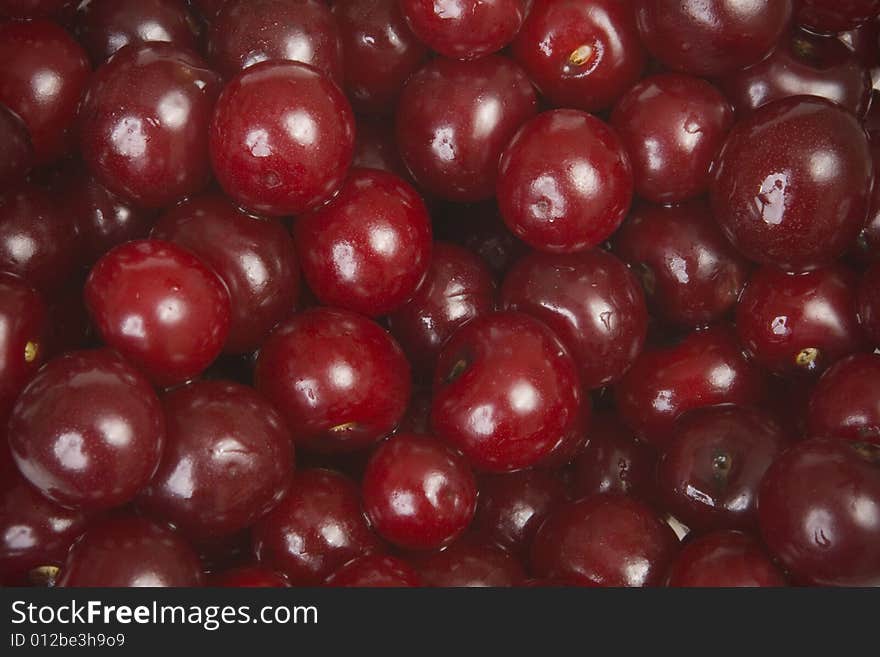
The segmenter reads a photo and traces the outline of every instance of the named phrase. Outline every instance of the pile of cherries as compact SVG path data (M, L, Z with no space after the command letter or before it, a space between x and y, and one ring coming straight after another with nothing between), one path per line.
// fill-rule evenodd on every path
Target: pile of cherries
M112 586L880 586L880 183L880 106L871 78L880 80L880 0L0 0L0 581L5 585Z

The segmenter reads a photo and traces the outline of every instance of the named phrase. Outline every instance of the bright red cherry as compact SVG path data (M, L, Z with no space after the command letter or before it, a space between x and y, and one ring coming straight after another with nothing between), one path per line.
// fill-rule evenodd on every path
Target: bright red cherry
M719 531L688 541L672 564L667 581L668 587L710 587L717 588L746 587L784 587L788 585L784 572L772 561L758 541L748 534L737 531Z
M325 582L325 586L336 587L381 588L404 588L421 586L421 579L417 572L406 562L396 557L377 555L366 555L355 559L336 570Z
M523 313L503 312L476 318L456 332L441 351L435 372L432 425L438 435L460 449L476 468L486 471L502 472L531 467L552 454L571 432L581 429L588 414L588 400L583 399L576 365L564 346L545 324Z
M759 492L758 509L762 536L772 555L779 559L797 583L818 586L877 586L880 581L880 553L876 550L880 537L880 516L875 512L880 506L880 458L876 446L859 445L836 439L813 439L798 444L781 456L768 470Z
M211 159L216 179L234 202L254 212L274 216L296 214L317 206L329 199L342 183L352 158L354 139L354 120L349 103L333 82L311 67L299 63L283 61L259 63L244 70L227 84L217 104L210 132Z
M282 413L288 421L298 445L310 450L327 453L351 452L368 447L392 432L405 412L411 389L409 366L399 346L378 324L358 314L337 309L314 308L295 315L277 328L263 345L257 361L255 376L256 386Z
M93 524L73 546L62 569L59 587L194 587L202 585L203 577L198 556L189 545L172 530L143 518L129 515L119 515Z
M672 529L643 503L623 495L604 494L591 496L565 505L550 514L538 531L532 547L531 560L532 569L539 577L564 579L586 586L631 587L656 586L661 584L669 564L678 550L678 541Z
M567 346L580 370L582 383L586 389L599 388L618 380L641 353L647 333L647 312L644 296L638 281L625 264L609 253L597 248L577 254L554 254L532 253L521 259L506 276L502 289L502 305L504 309L525 312L545 322Z
M223 350L228 353L248 353L257 349L274 326L292 312L300 292L299 267L292 238L280 222L247 215L222 196L213 194L188 199L165 214L153 228L152 238L173 242L191 251L218 274L228 290L231 304L231 324Z
M425 586L438 588L511 587L519 586L525 579L526 575L518 560L508 552L497 546L467 536L445 550L428 557L416 564Z
M832 102L815 97L800 96L780 100L763 107L734 127L715 164L711 195L713 212L722 229L735 246L748 257L761 263L792 271L815 269L836 259L852 246L865 222L870 202L872 171L872 160L865 133L856 117Z
M361 509L360 497L355 483L336 471L314 469L298 472L286 497L253 527L254 552L261 563L285 574L294 586L312 586L318 584L351 559L378 549L379 541L370 530Z
M809 435L816 437L840 438L856 442L868 442L880 445L880 355L867 353L854 355L840 360L823 375L814 390L809 402L807 424Z
M788 25L792 12L792 0L756 0L744 3L740 0L635 0L635 8L639 30L644 44L659 61L670 69L705 77L724 75L760 61L772 48Z
M620 417L639 437L659 447L671 440L674 422L682 413L696 408L721 404L753 405L761 401L765 392L763 379L759 371L745 359L733 331L724 324L707 330L694 332L675 345L646 350L615 388L615 398Z
M258 564L252 564L237 567L214 574L209 578L208 585L213 587L234 588L286 588L291 586L284 576L270 569Z
M880 0L846 0L842 2L838 0L801 0L795 15L795 19L799 25L818 33L838 33L854 28L880 15Z
M383 315L395 310L411 299L428 271L431 251L431 226L427 208L418 193L405 181L387 172L369 169L351 170L349 177L333 200L321 208L300 217L294 223L293 232L305 278L310 288L322 303L372 316Z
M471 62L462 62L440 58L434 59L409 79L400 98L396 113L397 139L401 154L416 181L430 193L444 199L461 202L472 202L491 198L495 191L499 159L505 147L519 128L537 113L537 98L531 83L523 70L510 59L495 55Z
M110 350L70 352L50 362L31 381L16 401L9 424L9 441L16 463L27 480L53 501L72 508L102 509L124 505L149 481L158 466L165 438L165 423L160 404L148 381L136 370Z
M497 190L498 203L505 222L512 232L537 249L557 253L575 252L600 244L617 229L629 209L633 193L633 176L629 158L618 136L612 128L597 118L583 112L565 109L542 113L522 127L507 147L501 158Z
M632 7L616 0L593 0L588 3L577 0L535 0L520 33L512 44L511 55L521 64L545 97L554 105L593 112L608 108L638 80L645 63L645 53L641 44Z
M844 265L835 265L798 275L789 274L770 267L763 267L754 272L738 304L736 314L736 328L741 343L760 365L776 374L820 373L840 358L865 348L865 340L857 319L857 275Z
M30 171L34 162L34 155L33 146L25 123L10 109L0 102L0 150L5 154L0 163L0 185L24 179Z
M863 330L870 341L871 346L880 347L880 262L871 266L863 275L859 285L858 294L858 310L859 320Z

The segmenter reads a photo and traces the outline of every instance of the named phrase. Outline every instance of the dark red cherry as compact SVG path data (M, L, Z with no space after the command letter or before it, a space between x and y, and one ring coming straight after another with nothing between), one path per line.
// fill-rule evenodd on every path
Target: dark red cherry
M796 583L820 586L877 586L880 581L880 553L876 548L880 539L880 516L875 512L880 506L880 458L876 446L860 445L835 439L814 439L797 444L776 461L767 472L759 493L758 507L762 536L771 553L782 562Z
M880 139L880 125L872 126L870 122L864 122L865 129L869 131L871 152L875 175L875 183L873 188L867 220L857 243L856 255L861 261L870 263L880 259L880 181ZM880 109L880 92L876 92L873 97L871 107ZM877 111L878 119L880 119L880 111Z
M350 452L366 448L392 432L405 412L411 389L409 367L399 346L378 324L358 314L337 309L314 308L295 315L277 328L263 345L257 361L255 376L256 386L282 413L288 421L298 445L310 450L326 453Z
M657 486L665 509L691 529L700 532L715 529L750 529L757 526L757 490L767 469L788 445L788 438L770 416L760 411L731 406L717 406L690 411L675 423L672 440L662 450L657 470Z
M530 0L457 0L451 3L428 0L399 0L399 5L407 22L417 37L435 51L446 57L465 60L476 59L498 51L511 42L518 32L529 9Z
M519 127L535 115L537 108L536 94L527 76L518 65L506 58L494 55L472 62L462 62L440 58L434 59L409 79L398 104L396 119L398 144L403 158L416 181L430 193L444 199L462 202L478 201L491 198L494 193L501 153Z
M333 82L311 67L298 63L285 61L260 63L246 69L227 84L217 104L210 131L211 160L216 178L228 195L238 204L257 213L276 216L300 213L323 203L333 195L341 184L352 158L354 139L354 120L349 103Z
M538 531L532 546L531 559L532 570L540 577L564 579L585 586L630 587L656 586L661 584L669 564L678 550L678 539L668 525L643 503L623 495L603 494L592 496L564 505L549 515Z
M66 509L48 500L17 473L4 473L0 483L0 581L7 583L24 583L32 569L60 566L64 561L68 548L86 527L88 518L82 511Z
M456 330L471 320L495 310L497 292L494 277L488 266L476 255L460 246L444 242L435 242L432 248L431 264L425 279L412 299L388 317L389 330L398 340L414 369L429 376L433 374L436 360L443 345Z
M202 585L203 577L198 556L188 544L172 530L143 518L130 515L119 515L93 524L72 547L62 568L59 587L194 587Z
M435 223L435 230L442 233L448 239L465 247L486 262L499 281L519 259L530 252L530 248L510 231L504 223L494 201L470 205L462 205L456 204L448 209L444 216L439 217Z
M558 338L545 324L523 313L503 312L476 318L456 332L441 351L435 372L432 426L438 435L460 449L477 469L494 472L512 471L532 466L551 455L568 434L581 428L588 414L589 402L583 398L576 364Z
M252 352L260 346L273 327L292 312L300 292L299 267L292 238L280 222L247 215L222 196L213 194L188 199L165 214L153 228L152 238L173 242L191 251L218 274L228 290L231 304L231 321L224 352L236 354Z
M243 69L263 61L290 60L310 65L336 81L342 80L342 45L338 28L326 2L319 0L227 0L215 18L210 23L208 34L208 54L213 65L224 77L231 78Z
M671 439L675 420L684 412L705 406L721 404L736 404L748 406L758 403L764 396L764 381L759 371L745 359L732 329L724 324L713 328L692 333L677 344L646 350L615 388L615 398L620 417L639 437L659 447L664 445Z
M519 586L526 576L522 566L516 558L500 547L470 537L466 537L445 550L428 557L416 564L425 586L437 588L511 587Z
M880 347L880 263L875 263L863 275L859 285L858 294L858 315L863 331L869 340L871 346Z
M165 207L204 188L210 180L210 167L208 155L208 127L213 107L220 89L220 80L194 52L180 49L170 43L152 42L126 48L97 70L80 106L80 143L83 159L97 179L110 190L144 207L157 208Z
M253 527L253 541L255 553L262 564L285 574L294 586L313 586L318 584L344 564L354 558L378 549L379 541L369 528L361 509L360 497L355 482L334 471L315 469L298 472L286 497Z
M75 29L78 40L86 50L95 65L99 65L124 46L132 43L155 42L169 42L180 48L195 50L198 46L198 24L185 3L178 0L91 0L80 4L76 18Z
M380 555L366 555L357 558L346 564L333 573L325 582L325 586L336 587L381 588L404 588L421 586L421 579L416 571L407 563L401 559L395 557Z
M594 0L588 3L577 0L536 0L519 34L512 44L511 55L521 64L545 97L554 105L593 112L610 107L640 76L645 63L645 53L640 41L633 11L629 3L621 3L614 0Z
M0 16L18 19L27 19L58 16L68 9L74 4L74 0L0 0Z
M880 41L880 20L876 19L865 23L846 32L837 35L838 39L844 42L849 48L855 52L858 61L866 68L870 70L880 66L880 50L877 46Z
M738 0L636 0L635 5L638 25L644 45L662 64L671 69L704 77L724 75L758 62L770 51L788 25L792 12L792 0L756 0L745 3Z
M812 31L819 33L838 33L854 28L880 15L880 0L846 0L842 2L838 0L801 0L795 15L795 19L798 24Z
M321 303L373 316L383 315L396 310L412 298L430 267L431 239L431 225L427 209L421 197L408 183L392 174L372 169L354 169L337 195L326 205L300 217L294 222L293 233L306 281Z
M779 567L775 565L759 542L749 534L737 531L719 531L688 541L672 564L667 581L668 587L710 587L717 588L746 587L784 587L788 585L785 575Z
M47 308L40 294L21 279L7 274L0 274L0 359L0 424L4 425L15 400L22 389L45 361L50 333L50 321Z
M395 130L392 122L383 118L367 118L359 117L356 126L356 134L352 167L377 169L392 173L402 178L408 182L412 182L410 174L400 155L395 138Z
M830 263L853 245L866 220L871 196L872 162L866 135L856 117L832 102L815 97L800 96L780 100L763 107L734 127L715 164L711 195L713 212L726 235L741 252L755 261L792 271L809 270Z
M579 498L598 493L616 493L625 494L650 502L655 498L655 474L657 458L656 450L649 444L637 440L613 413L606 412L596 415L591 424L588 444L574 461L572 488L574 497Z
M63 28L52 22L37 20L25 22L0 22L0 60L3 64L0 74L0 101L21 118L28 130L34 150L35 164L39 165L54 162L67 154L73 144L73 128L78 104L88 81L90 70L86 54L80 46Z
M617 229L629 209L633 193L633 176L629 158L616 132L601 120L583 112L565 109L545 112L524 125L508 145L501 158L497 190L499 207L505 222L512 232L536 249L558 253L576 252L600 244Z
M73 218L70 213L41 189L26 183L20 183L0 191L0 271L16 274L43 293L54 296L72 277L79 262L78 238Z
M525 557L541 524L549 513L569 498L569 489L559 472L545 470L526 470L521 472L499 475L486 475L479 481L480 495L477 510L473 525L475 532L520 557Z
M381 445L371 457L363 476L362 493L364 508L374 530L384 539L399 547L410 550L428 550L437 549L452 542L461 535L471 522L476 508L477 494L476 482L468 464L459 454L432 437L413 434L398 434Z
M138 498L139 507L158 519L169 522L186 534L200 540L231 535L251 525L274 506L285 493L293 469L290 431L281 416L265 399L248 387L224 381L200 381L166 394L162 401L167 423L167 438L159 469Z
M0 102L0 150L4 155L0 162L0 185L24 179L30 171L34 163L34 152L29 133L25 123L10 109Z
M657 203L675 203L701 195L708 189L712 162L720 149L733 123L733 111L729 103L717 89L704 80L686 75L667 73L645 78L624 95L616 105L610 119L621 139L632 163L636 193L644 199Z
M719 229L706 202L695 200L674 206L638 205L614 237L614 252L630 265L641 280L652 314L667 324L680 327L693 327L708 324L724 318L733 310L746 283L751 269L750 263L734 249Z
M741 343L761 366L777 374L820 373L840 358L867 347L857 316L857 274L845 266L840 264L797 275L789 274L771 267L762 267L753 273L736 309L736 328Z
M760 62L746 69L732 73L719 82L720 87L736 109L739 116L744 116L762 106L779 99L802 95L819 96L838 103L858 116L865 116L871 96L871 76L869 70L858 61L856 54L836 38L819 36L795 29L791 34L784 37L772 54Z
M110 350L72 352L51 361L31 381L16 401L9 424L9 441L16 463L27 480L53 501L72 508L101 509L119 506L131 500L156 471L165 441L165 422L160 404L148 381L136 370Z
M270 569L258 564L250 564L215 573L209 578L208 585L213 587L232 588L286 588L291 586L284 576Z
M840 360L823 375L816 386L809 401L807 425L809 435L816 437L840 438L856 442L868 442L880 445L880 355L867 353L854 355Z
M123 244L104 255L92 269L85 287L86 302L97 329L104 341L145 372L156 385L167 386L181 383L198 375L219 355L228 334L230 322L230 301L225 286L215 273L191 253L172 243L159 240L143 240Z
M644 296L637 280L624 263L605 251L592 249L578 254L554 254L532 253L521 259L506 276L502 289L502 305L504 309L525 312L545 322L567 346L580 370L582 385L588 389L599 388L618 380L641 353L647 333L647 312Z
M344 56L344 84L346 92L356 111L371 114L389 114L393 112L404 84L409 77L420 68L428 53L427 48L415 36L404 20L398 0L332 0L331 5L340 33Z

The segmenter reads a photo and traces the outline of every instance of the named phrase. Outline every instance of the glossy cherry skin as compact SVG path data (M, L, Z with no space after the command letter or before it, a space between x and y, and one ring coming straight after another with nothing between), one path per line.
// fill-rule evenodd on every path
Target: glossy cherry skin
M33 165L34 155L33 146L25 123L10 109L0 102L0 150L5 154L0 163L0 185L23 179L29 172Z
M388 317L389 330L397 339L415 370L428 376L432 375L439 352L451 335L462 326L476 317L482 316L495 310L497 292L494 277L487 264L476 255L462 247L446 242L435 242L432 248L431 263L425 279L411 300Z
M77 12L75 29L78 40L86 50L95 65L99 65L120 49L131 43L156 42L170 42L179 48L194 50L198 47L198 24L185 3L178 0L91 0L87 3L81 3Z
M0 102L17 114L27 127L34 150L35 163L39 165L54 162L69 152L73 139L73 126L79 101L87 83L90 69L86 54L80 46L63 28L52 22L37 20L25 22L0 22L0 60L4 63L0 74Z
M152 238L173 242L195 254L218 274L228 290L231 304L231 322L223 351L233 354L249 353L257 349L274 326L290 314L300 293L299 266L292 238L279 221L248 216L222 196L214 194L190 198L163 215L152 231Z
M7 274L0 274L0 423L4 424L19 393L46 359L50 327L48 310L40 294L21 279Z
M315 69L298 62L262 62L246 69L227 84L217 103L210 131L211 160L216 178L228 195L239 205L256 213L277 216L300 213L321 204L330 198L342 183L352 158L354 139L354 118L348 101L334 84Z
M765 392L763 379L758 369L745 359L732 329L724 324L713 328L692 333L677 344L646 350L614 389L616 404L621 418L635 433L637 437L660 447L671 439L674 422L684 412L705 406L721 404L735 404L749 406L760 402Z
M795 15L795 19L799 25L818 33L838 33L854 28L880 15L880 2L876 0L845 0L844 2L828 0L801 0Z
M504 221L513 233L536 249L554 253L576 252L600 244L617 229L629 209L633 193L633 174L629 158L616 132L601 120L583 112L565 109L545 112L524 125L508 145L501 158L497 190L498 203Z
M589 402L583 398L576 364L558 338L545 324L523 313L503 312L476 318L456 332L440 353L434 379L434 399L432 409L432 425L437 435L461 450L477 469L492 472L505 472L530 467L551 455L568 434L581 428L588 414Z
M640 41L632 6L612 0L602 0L585 3L578 0L536 0L520 32L512 44L511 55L521 64L543 94L553 105L593 112L609 108L640 76L645 63L645 53Z
M519 557L527 556L531 543L541 524L548 514L569 498L568 486L558 472L543 470L526 470L521 472L499 475L486 475L479 480L480 496L473 527L476 533L499 545Z
M629 495L645 501L652 501L655 497L655 473L658 454L652 446L636 439L633 435L614 414L607 411L596 415L591 424L588 443L574 461L572 487L574 497L578 498L600 493L616 493Z
M815 388L809 401L807 423L809 435L816 437L839 438L856 442L880 444L880 354L854 354L840 360L823 375Z
M537 113L537 97L529 79L517 64L506 58L494 55L472 62L462 62L440 58L434 59L409 79L400 98L396 115L397 139L402 157L419 185L437 197L460 202L469 202L490 199L494 193L501 153L518 128Z
M669 564L678 550L678 541L672 529L643 503L623 495L603 494L591 496L565 505L552 512L541 526L532 545L531 560L532 569L539 577L565 579L583 586L629 587L657 586L661 584Z
M27 19L57 16L70 7L74 2L74 0L0 0L0 16L18 19Z
M321 303L350 310L371 316L380 316L395 310L411 299L427 273L430 263L432 232L427 208L418 193L407 183L393 174L371 169L354 169L334 199L324 206L298 218L294 224L293 233L306 281Z
M314 308L295 315L275 329L261 349L255 371L256 386L286 417L298 444L309 450L325 453L352 452L368 447L390 433L398 424L406 409L411 389L409 366L399 346L378 324L354 312L325 308Z
M871 194L872 160L865 133L855 116L823 98L801 96L780 100L763 107L734 127L715 164L711 195L713 212L725 234L741 252L755 261L792 271L810 270L829 263L853 245L866 220Z
M358 489L354 482L334 471L315 469L298 472L286 497L253 527L253 544L255 553L260 562L285 574L294 586L312 586L318 584L344 564L354 558L378 550L379 539L372 533L362 512Z
M773 562L758 541L750 535L739 531L719 531L688 541L684 546L672 564L667 581L668 587L709 587L718 588L747 587L784 587L788 585L785 575Z
M434 438L415 434L398 434L379 446L368 462L362 481L362 495L364 508L374 530L384 539L399 547L410 550L429 550L438 549L452 542L462 534L473 518L477 500L477 486L469 465L460 455Z
M208 579L208 585L213 587L232 588L286 588L291 586L285 577L274 571L258 564L251 564L237 567L214 574Z
M158 240L143 240L123 244L104 255L93 268L86 283L85 298L91 316L103 340L140 368L159 386L179 384L198 375L219 355L229 331L230 321L230 301L225 286L215 273L193 254L172 243Z
M665 73L643 79L625 94L615 106L611 118L612 125L617 131L632 162L636 193L642 198L657 203L675 203L698 196L707 190L710 182L710 168L733 123L733 110L726 98L713 86L700 78L679 74Z
M18 398L10 418L9 431L10 446L18 467L27 480L51 500L68 507L92 510L121 506L133 498L156 471L165 441L165 422L160 404L148 381L135 369L110 350L70 352L50 362L34 377Z
M874 264L864 273L860 282L858 292L858 313L860 323L865 334L870 341L871 346L880 347L880 264Z
M644 203L637 206L614 237L613 251L629 264L641 280L651 313L668 325L683 327L701 326L724 318L733 310L747 282L752 268L749 262L734 249L719 229L706 202L702 200L695 200L669 207Z
M869 70L860 63L855 53L837 39L814 35L798 29L783 38L772 54L757 64L724 77L719 83L721 89L733 104L739 116L744 116L758 108L773 101L792 96L809 95L823 97L839 104L859 116L865 116L871 96L871 76Z
M787 274L771 267L763 267L753 273L736 309L736 329L742 345L761 366L777 374L820 373L839 359L867 347L857 316L857 275L846 266L839 264L798 275Z
M293 468L290 431L281 416L265 399L248 387L224 381L200 381L167 393L162 399L167 425L166 443L158 471L138 498L138 506L156 518L171 523L187 535L202 540L231 535L251 525L275 505L286 491Z
M339 31L326 2L319 0L227 0L209 27L208 42L208 55L215 68L226 78L231 78L243 69L263 61L290 60L310 65L336 81L342 80L342 46Z
M133 515L120 515L92 524L70 550L62 570L59 587L195 587L203 585L203 576L198 556L186 542L171 529Z
M369 118L359 117L356 126L356 136L352 164L352 168L364 168L377 169L392 173L402 178L408 182L412 182L412 178L401 157L395 138L395 130L393 122L384 118Z
M395 557L380 555L367 555L357 558L344 565L325 580L325 586L334 587L379 588L405 588L421 586L421 579L417 572L407 563L401 559Z
M78 237L72 216L61 207L45 191L27 183L20 183L0 191L0 270L17 275L46 295L54 295L67 283L74 273L78 264Z
M666 68L705 77L724 75L760 61L772 48L788 25L792 12L792 0L761 0L745 3L737 0L636 0L635 4L638 26L644 45Z
M644 295L636 278L621 260L602 250L592 249L578 254L556 254L532 253L521 259L505 277L502 289L502 305L504 309L528 313L546 323L566 345L579 367L583 386L588 389L599 388L618 380L641 353L647 333L647 311Z
M421 67L428 54L427 48L412 32L401 13L398 0L332 0L331 5L340 33L344 58L344 84L347 95L356 111L369 114L389 114L393 111L406 80Z
M507 551L497 546L470 537L466 537L444 550L424 559L416 564L424 584L429 587L440 588L512 587L519 586L525 579L526 575L518 560Z
M657 486L665 509L691 529L700 532L715 529L751 529L757 526L757 490L767 469L789 444L788 438L770 416L759 411L732 406L718 406L696 409L685 414L675 423L673 439L662 450L657 470Z
M880 520L872 510L880 506L880 462L876 446L860 446L836 439L814 439L797 444L773 464L766 474L759 493L758 509L762 536L771 553L782 562L796 583L821 586L876 586L880 580L880 554L876 549L880 536Z

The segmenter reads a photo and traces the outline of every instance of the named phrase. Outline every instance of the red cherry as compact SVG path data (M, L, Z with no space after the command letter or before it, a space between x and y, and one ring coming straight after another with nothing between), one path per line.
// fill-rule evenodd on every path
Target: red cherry
M840 360L823 375L814 389L809 401L807 424L809 435L816 437L840 438L856 442L868 442L880 445L880 356L873 354L856 354Z
M34 155L33 146L27 128L20 118L10 109L0 102L0 150L5 154L0 163L0 185L23 179L27 176L34 163Z
M421 585L421 580L417 572L403 560L391 556L375 555L367 555L354 559L337 570L325 581L325 586L336 587L381 588L394 588L417 587Z
M748 534L736 531L719 531L687 542L671 566L667 582L668 587L711 587L715 588L748 587L784 587L788 585L784 573L774 564L758 541Z
M424 559L416 564L425 586L437 588L513 587L520 585L525 579L525 574L518 560L502 548L467 537L444 550Z
M825 0L801 0L800 4L795 15L795 19L800 25L818 33L830 33L841 32L858 26L880 15L880 0L848 0L844 2Z
M0 16L18 19L26 19L57 16L74 4L74 0L0 0Z
M291 586L284 576L258 564L253 564L234 568L214 574L209 578L209 585L213 587L234 588L286 588Z
M858 317L863 330L872 346L880 347L880 264L873 264L863 275L858 290Z

